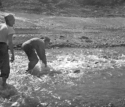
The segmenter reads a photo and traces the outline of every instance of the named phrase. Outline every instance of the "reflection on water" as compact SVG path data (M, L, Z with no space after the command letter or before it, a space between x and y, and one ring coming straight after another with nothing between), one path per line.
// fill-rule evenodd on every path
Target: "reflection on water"
M27 66L27 59L23 53L19 51L16 52L16 60L14 64L11 64L11 74L8 82L16 87L19 92L25 94L23 96L19 97L26 101L23 102L21 99L20 104L20 105L24 103L24 107L36 107L32 103L39 105L38 107L124 107L125 105L124 101L125 97L125 73L124 69L125 61L125 51L123 51L123 48L115 48L113 49L65 49L47 50L47 53L48 65L54 70L50 72L56 71L57 72L62 72L60 73L56 73L53 75L44 75L39 78L38 77L27 74L24 73ZM19 100L16 101L19 103Z

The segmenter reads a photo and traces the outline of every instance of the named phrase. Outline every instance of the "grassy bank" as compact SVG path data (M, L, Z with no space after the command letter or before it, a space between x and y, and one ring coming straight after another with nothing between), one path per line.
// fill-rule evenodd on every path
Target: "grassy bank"
M76 47L91 48L114 47L125 46L125 23L124 25L125 19L122 17L113 17L107 18L103 17L97 18L90 18L74 17L54 16L50 16L24 13L12 12L15 13L16 19L15 30L16 28L16 33L14 37L14 43L16 48L20 48L20 45L25 41L33 37L36 37L47 36L51 38L51 43L50 48L61 47ZM3 18L2 15L6 12L2 12L0 18L2 23Z
M107 0L103 1L99 0L46 0L48 1L44 0L22 0L24 1L18 0L0 0L2 1L2 5L0 9L2 11L7 11L5 10L11 11L27 13L37 14L59 16L67 16L72 17L70 16L81 17L114 17L118 16L123 17L125 16L125 10L124 1L122 0ZM101 5L102 4L104 5Z

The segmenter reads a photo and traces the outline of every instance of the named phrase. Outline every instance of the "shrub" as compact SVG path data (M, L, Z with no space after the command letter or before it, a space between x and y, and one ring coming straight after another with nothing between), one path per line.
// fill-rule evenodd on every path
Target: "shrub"
M121 4L125 2L124 0L78 0L78 3L82 5L94 5L103 6L108 5L108 6L112 5L116 5Z
M0 8L2 5L2 1L0 0Z

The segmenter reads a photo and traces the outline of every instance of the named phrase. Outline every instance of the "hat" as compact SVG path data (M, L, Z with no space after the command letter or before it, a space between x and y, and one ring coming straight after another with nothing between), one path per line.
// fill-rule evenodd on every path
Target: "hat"
M50 42L50 38L48 37L42 37L40 38L45 40L44 41Z
M14 19L15 19L13 14L8 14L4 16L4 18L9 20Z

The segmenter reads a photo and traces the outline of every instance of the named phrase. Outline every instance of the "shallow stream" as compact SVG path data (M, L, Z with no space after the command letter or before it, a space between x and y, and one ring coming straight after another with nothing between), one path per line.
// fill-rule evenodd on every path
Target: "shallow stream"
M22 94L17 97L16 95L13 96L8 99L11 99L9 103L6 103L8 102L2 104L3 107L9 107L10 105L8 104L13 104L16 102L20 103L20 107L125 107L125 48L123 47L118 47L116 48L90 49L86 49L82 48L82 49L67 48L63 49L64 48L58 49L50 49L46 51L48 66L53 69L51 72L55 71L60 73L54 73L50 75L44 75L39 78L35 76L33 76L29 74L25 74L25 70L27 67L27 62L28 62L27 58L23 52L21 51L16 51L16 57L15 61L11 66L11 73L8 82L10 85L14 86L17 91ZM21 98L26 100L23 102L19 101Z

